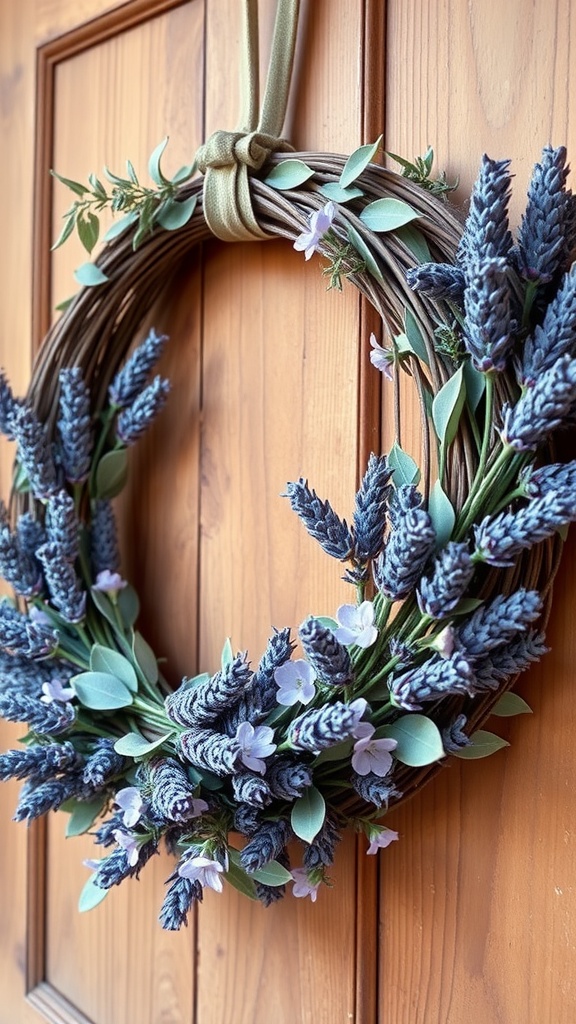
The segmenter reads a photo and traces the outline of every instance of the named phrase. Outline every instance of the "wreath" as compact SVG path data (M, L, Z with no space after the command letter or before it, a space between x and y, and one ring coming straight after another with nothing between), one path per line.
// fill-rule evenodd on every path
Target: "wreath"
M154 188L142 186L130 161L125 175L90 176L88 185L60 178L75 194L57 245L76 230L89 253L99 238L98 212L107 206L120 213L97 259L75 273L82 287L42 344L26 399L15 398L4 374L0 375L0 431L17 446L10 507L0 509L0 572L16 595L0 602L0 716L29 726L21 747L0 755L0 779L25 779L14 818L29 822L57 808L69 813L67 835L91 832L102 851L80 896L80 910L91 909L125 878L136 877L163 842L176 859L159 914L163 928L179 929L206 886L221 892L224 880L268 906L283 896L289 883L294 896L316 898L344 828L364 832L371 855L399 838L381 819L434 775L448 757L481 758L507 744L481 727L490 714L510 715L530 710L510 689L518 675L545 652L543 632L564 529L576 516L576 462L554 463L550 438L576 411L576 276L570 264L576 245L576 202L566 187L566 151L546 147L530 181L526 210L515 241L508 227L509 162L483 158L463 227L446 200L451 185L432 176L432 150L394 173L373 163L381 140L345 157L323 154L287 154L278 134L285 107L269 123L269 94L257 129L213 135L195 163L168 179L161 168L165 139L148 161ZM126 482L129 449L147 429L168 398L169 382L153 372L167 338L142 328L171 276L213 235L224 240L285 238L308 259L319 252L332 289L349 280L382 318L382 337L371 336L371 363L394 393L398 424L401 374L411 379L418 395L422 429L421 467L397 438L389 453L371 453L346 520L302 478L288 483L285 496L313 539L343 567L352 597L330 618L311 614L297 629L275 628L257 663L225 641L220 665L171 686L138 626L139 597L121 574L113 501ZM290 864L288 844L300 841L298 866Z

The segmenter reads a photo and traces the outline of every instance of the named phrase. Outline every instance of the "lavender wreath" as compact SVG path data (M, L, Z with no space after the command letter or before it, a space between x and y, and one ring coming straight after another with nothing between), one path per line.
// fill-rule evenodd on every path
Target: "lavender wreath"
M75 194L60 241L76 229L90 252L98 236L98 210L108 204L123 213L97 260L77 272L83 286L41 347L26 400L15 398L4 375L0 382L0 429L17 447L11 505L0 516L0 571L17 595L0 603L0 715L29 725L22 747L0 755L0 779L26 779L14 817L28 822L56 808L69 813L68 835L91 831L105 855L95 861L79 902L82 910L92 908L117 884L138 874L162 842L177 859L159 915L164 928L179 929L206 885L220 892L224 880L268 906L283 896L289 882L294 896L316 898L344 827L364 831L372 855L398 837L381 822L387 810L428 780L447 756L480 757L505 743L480 727L489 713L514 714L527 708L509 689L519 673L545 652L542 628L565 525L576 517L576 462L552 463L550 437L569 422L576 408L576 271L570 264L576 244L576 202L566 187L566 152L546 147L529 185L527 206L516 241L508 228L509 162L483 159L463 229L446 201L447 183L431 179L431 151L397 175L372 163L377 147L364 146L349 158L312 154L270 160L262 175L248 177L255 216L265 235L288 238L297 250L324 255L331 286L346 278L364 294L383 319L383 343L372 337L371 362L397 385L401 371L412 377L422 402L423 471L397 441L389 453L371 455L355 498L350 525L302 479L287 484L286 497L312 537L345 568L356 597L331 619L311 615L299 626L300 656L288 628L274 630L255 669L225 641L221 663L171 689L137 624L138 596L121 574L112 500L126 480L127 452L165 404L170 384L152 372L167 339L153 331L143 340L140 327L170 274L209 233L193 167L168 180L161 170L162 143L149 162L155 189L142 188L130 164L127 178L107 174L112 192L92 175L89 186L63 179ZM296 837L303 846L302 863L291 869L286 846Z

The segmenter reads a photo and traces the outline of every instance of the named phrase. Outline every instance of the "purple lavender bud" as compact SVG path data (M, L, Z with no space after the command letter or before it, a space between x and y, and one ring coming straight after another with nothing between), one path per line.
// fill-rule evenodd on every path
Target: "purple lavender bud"
M351 736L358 722L358 714L347 705L340 701L333 704L308 710L299 716L290 724L288 732L288 739L294 748L309 751L316 754Z
M520 482L527 497L534 498L540 498L550 493L559 492L564 496L565 500L572 501L576 500L576 460L563 464L550 464L536 469L532 466L528 467L520 476Z
M131 405L123 409L118 418L117 427L117 435L124 445L129 446L135 443L146 431L165 404L170 390L170 381L157 376L150 385L135 398Z
M65 560L73 564L78 556L80 523L76 514L74 499L63 489L53 494L48 501L46 511L46 521L47 538L49 543L57 544Z
M90 527L90 548L92 568L94 578L106 570L112 573L118 572L120 565L120 560L115 517L111 501L103 499L97 499L92 504L92 517Z
M487 517L475 529L476 554L489 564L496 566L509 566L514 564L514 560L521 552L550 537L561 527L576 519L576 506L572 493L550 492L514 512L503 512L493 517Z
M310 845L306 847L303 856L303 866L309 871L329 867L333 864L337 844L341 841L342 835L331 815L327 814L322 828Z
M23 553L30 557L34 557L36 551L47 539L44 527L30 512L19 515L16 525L16 531L18 546Z
M342 687L350 684L353 680L353 672L351 660L347 648L336 639L331 629L323 625L317 618L309 616L299 628L299 636L305 655L321 681L331 686Z
M244 869L250 873L260 869L273 860L283 851L287 844L293 837L292 829L287 821L281 820L265 822L252 837L241 853L241 862Z
M152 808L165 819L178 823L183 823L196 816L194 791L184 770L174 758L157 758L152 760L149 767L149 778L152 789L151 798Z
M543 149L541 163L535 165L528 191L528 202L518 234L519 264L520 275L528 280L543 283L549 282L554 276L560 265L564 249L564 221L565 211L564 188L569 168L565 166L566 156L566 147L553 148L549 145Z
M92 444L92 432L90 410L90 393L84 381L80 367L63 368L59 374L60 388L58 430L60 435L60 459L66 479L72 483L81 483L87 479L90 471Z
M249 665L246 661L247 652L241 652L221 670L204 683L185 689L180 688L165 699L165 707L168 717L183 726L210 725L233 704L238 701L250 683L252 676Z
M373 566L374 579L379 590L390 600L395 601L403 599L413 590L421 576L424 568L434 550L436 539L436 533L428 512L420 507L414 507L415 488L405 485L396 491L390 503L390 520L393 528L382 552ZM419 505L422 498L418 495Z
M465 277L463 271L458 267L441 263L427 263L417 267L409 269L406 274L407 283L413 291L424 294L434 300L449 300L460 305L463 299L465 284Z
M532 386L543 372L550 370L558 359L566 354L573 354L576 341L576 264L564 277L562 284L555 296L547 307L542 326L536 326L532 335L526 340L521 360L520 384Z
M234 829L243 835L250 836L256 832L262 823L259 810L255 805L242 804L234 810Z
M114 751L114 740L103 738L98 741L96 749L90 754L84 768L83 777L84 783L96 790L102 788L111 780L124 772L128 763L126 759Z
M0 694L0 717L13 722L26 722L37 733L43 735L57 735L69 729L75 720L76 714L75 709L68 703L61 703L55 702L47 704L26 695L11 693Z
M159 920L163 929L175 931L187 925L188 914L194 904L203 900L203 894L202 885L198 882L176 875L166 894L160 911Z
M127 877L138 877L140 872L150 858L158 849L158 844L153 841L149 841L140 847L138 861L132 867L129 863L125 849L119 849L100 862L100 866L93 879L94 883L101 888L108 889L121 883Z
M371 803L379 808L383 807L388 810L389 800L399 800L403 795L395 786L385 779L378 776L373 773L363 776L353 772L351 778L352 785L361 798L367 803Z
M354 558L360 562L366 562L376 557L382 548L384 531L386 523L386 505L392 488L390 483L392 472L388 467L386 455L377 456L371 452L366 471L359 490L356 495L353 528L355 541Z
M56 478L56 471L51 446L46 428L37 418L31 407L27 406L20 406L16 410L11 420L14 436L18 444L18 460L26 472L33 494L40 499L46 499L57 489Z
M433 619L441 619L452 612L464 594L473 576L475 568L466 543L449 542L439 553L434 563L431 575L421 579L417 593L418 603L421 611Z
M510 297L505 258L496 258L470 264L464 299L465 317L464 344L471 356L475 367L482 372L505 369L511 342L510 333Z
M534 450L553 431L561 426L573 409L576 401L576 359L572 359L566 354L557 360L551 368L540 375L533 385L525 390L515 406L505 408L502 435L504 442L519 451Z
M302 762L289 758L280 758L267 770L267 781L274 796L279 799L291 801L301 796L306 788L312 785L312 772L310 767Z
M507 256L512 246L512 238L508 225L508 204L510 196L510 185L509 160L501 161L490 160L485 154L482 159L479 174L472 193L468 214L457 252L457 259L466 274L469 266L480 260L493 259Z
M471 666L463 654L459 650L447 658L436 655L418 667L392 677L389 682L389 687L392 698L397 705L409 711L417 711L422 709L422 703L437 700L449 694L473 696L475 679Z
M442 741L444 749L447 754L453 754L465 747L470 745L471 741L468 736L463 730L467 723L467 719L465 715L461 714L454 719L449 726L445 727L442 731Z
M60 544L48 542L38 549L37 555L43 566L46 583L49 590L52 603L69 623L78 623L85 617L86 605L86 593L81 589L81 585L73 567L66 559L64 550Z
M57 810L67 799L78 794L82 787L81 776L69 776L59 780L52 779L36 786L27 783L23 788L13 820L18 821L31 821L41 816L51 810Z
M272 801L273 797L268 781L261 776L248 771L240 771L232 777L232 786L235 800L240 803L244 804L257 808L262 808L269 805Z
M116 830L123 828L123 812L119 811L100 824L94 833L94 841L97 845L101 845L105 847L109 847L115 844L116 840L114 834Z
M15 398L3 370L0 370L0 431L10 440L15 440L14 425L14 417L17 411L21 408L23 404L22 400Z
M6 520L2 514L0 524L0 574L6 582L10 584L18 594L29 598L39 593L42 586L42 574L36 561L21 549L18 542L18 535L12 533Z
M138 346L122 368L115 376L109 389L109 395L111 404L119 408L125 408L131 405L144 389L152 370L158 361L167 340L167 336L159 335L152 329L146 339Z
M59 634L49 627L32 621L5 601L0 601L0 647L7 653L14 656L22 656L29 659L40 659L51 656L58 646Z
M83 760L69 741L63 743L33 744L23 749L11 750L0 755L0 781L5 781L12 778L19 779L29 778L31 782L37 784L48 780L70 768L78 768Z
M533 621L538 618L542 607L542 601L537 591L521 588L508 596L499 595L488 604L477 609L456 631L458 641L465 655L474 659L485 657L491 650L508 642L519 633L524 632Z
M353 554L354 542L352 534L345 520L340 520L327 501L322 502L317 496L315 491L309 488L306 480L302 478L297 482L288 482L286 495L290 501L291 506L303 523L309 534L318 541L326 553L342 561L346 561Z
M260 661L253 680L254 699L261 707L264 715L276 706L277 687L274 676L275 670L286 662L290 658L295 646L291 638L291 632L289 627L280 630L274 629L273 633L268 640L266 649Z
M522 636L510 643L496 648L493 653L482 659L475 668L475 674L479 690L497 690L503 682L507 681L525 670L533 663L537 662L548 650L544 641L544 635L531 630L526 636Z
M225 776L233 773L239 750L238 744L231 738L213 730L197 728L183 732L179 738L180 748L185 759L198 768L208 770L219 776Z

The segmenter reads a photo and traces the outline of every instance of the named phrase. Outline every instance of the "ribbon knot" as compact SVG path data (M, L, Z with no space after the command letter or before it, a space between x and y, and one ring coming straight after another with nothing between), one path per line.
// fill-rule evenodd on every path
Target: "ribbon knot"
M220 130L213 133L207 141L199 148L196 158L198 168L204 175L208 168L217 169L241 164L251 169L259 170L274 152L291 150L292 148L287 141L268 134L257 131L247 132L231 132Z

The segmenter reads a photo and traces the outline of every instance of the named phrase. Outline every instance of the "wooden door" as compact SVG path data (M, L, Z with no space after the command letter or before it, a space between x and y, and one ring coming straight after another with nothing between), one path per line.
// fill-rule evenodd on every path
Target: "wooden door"
M568 550L549 635L555 654L521 686L536 715L508 727L511 750L479 765L453 766L390 821L402 838L375 863L348 838L336 861L335 887L312 906L289 898L270 910L247 906L232 892L208 896L187 932L166 935L155 923L169 860L155 857L138 883L123 886L88 916L75 913L91 843L64 840L60 816L30 831L10 823L18 787L0 788L2 926L0 930L0 1024L91 1021L95 1024L329 1024L460 1024L467 1020L484 1024L569 1023L576 1019L574 863L570 681L575 642L570 613L575 587ZM172 336L164 367L175 383L170 405L146 449L134 457L134 483L122 507L126 571L142 594L145 631L167 662L171 679L215 664L225 635L257 657L271 625L297 624L310 610L330 612L346 592L278 496L287 480L306 475L341 508L351 504L359 455L369 446L364 417L369 314L353 291L326 295L319 271L280 242L261 245L206 246L201 265L190 260L156 312L155 326ZM3 198L0 355L17 392L26 389L31 350L48 323L51 308L73 290L72 269L85 258L72 243L49 259L48 249L69 196L47 176L49 166L81 180L104 163L119 170L128 156L140 170L155 144L168 133L167 166L179 167L213 129L235 125L239 4L232 0L5 0L0 6L0 194ZM347 153L385 130L386 148L412 156L433 142L440 166L461 177L461 198L468 193L481 152L513 157L517 175L516 212L531 163L548 140L576 148L569 56L574 33L567 0L469 4L464 0L308 0L303 6L288 133L296 147ZM267 54L274 0L261 0L262 50ZM11 452L2 447L2 493L7 493ZM20 730L0 724L1 747L14 744Z

